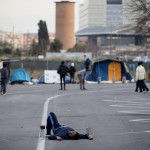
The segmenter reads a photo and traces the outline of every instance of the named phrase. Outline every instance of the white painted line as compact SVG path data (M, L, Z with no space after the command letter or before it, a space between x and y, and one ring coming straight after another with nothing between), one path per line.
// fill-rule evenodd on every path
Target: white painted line
M150 112L146 112L136 111L132 110L134 111L118 111L118 113L133 114L150 114Z
M137 132L126 132L115 134L118 135L122 135L133 134L137 134L146 133L150 133L150 131L141 131Z
M46 123L48 110L48 105L51 100L60 96L62 95L57 95L52 97L51 97L46 100L44 104L43 112L41 121L41 125L46 127ZM40 134L39 132L39 137L37 146L36 150L45 150L45 137L42 138L41 136L40 138ZM44 136L45 136L46 130L44 130Z
M108 102L121 103L129 103L138 104L142 104L144 102L137 102L133 101L135 102L129 101L125 101L119 100L121 101L117 100L102 100Z
M150 105L149 107L143 106L130 105L109 105L112 107L130 107L143 108L148 108L146 109L150 108Z
M150 131L145 131L143 132L150 133Z
M150 119L133 119L131 120L128 121L135 122L150 122Z

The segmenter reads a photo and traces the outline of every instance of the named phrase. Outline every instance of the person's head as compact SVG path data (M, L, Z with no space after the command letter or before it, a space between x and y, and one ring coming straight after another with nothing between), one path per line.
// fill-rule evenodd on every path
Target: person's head
M62 61L61 64L64 65L64 61Z
M91 70L90 67L91 66L86 66L85 68L86 72L89 72Z
M68 135L71 139L78 140L79 138L79 133L75 131L70 131L69 130Z
M143 64L142 62L138 62L138 66L139 66Z
M3 63L3 67L6 67L6 65L7 64Z
M71 63L71 66L74 67L74 63Z

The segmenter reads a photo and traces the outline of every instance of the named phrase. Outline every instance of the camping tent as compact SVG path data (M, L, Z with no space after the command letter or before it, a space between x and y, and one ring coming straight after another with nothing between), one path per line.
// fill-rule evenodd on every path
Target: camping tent
M100 79L105 82L106 81L111 83L113 81L122 81L124 76L126 79L127 80L132 80L132 78L125 63L121 61L112 60L110 59L106 59L108 60L104 60L96 62L93 64L92 71L88 77L86 79L87 81L91 81L96 82Z
M11 76L10 78L10 82L13 84L14 83L30 82L31 82L31 78L26 70L22 69L18 69L14 70L14 71Z
M41 75L38 82L40 84L44 84L45 83L45 79L44 75Z

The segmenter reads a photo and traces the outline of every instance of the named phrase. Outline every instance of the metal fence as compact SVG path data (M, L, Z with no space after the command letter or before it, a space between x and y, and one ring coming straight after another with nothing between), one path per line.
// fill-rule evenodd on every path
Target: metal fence
M23 61L10 62L9 66L10 70L10 74L13 70L20 68L22 68L28 71L31 76L35 76L34 75L36 71L37 76L40 76L44 71L45 70L57 70L58 66L60 65L61 61L52 61L44 60L46 61L42 60L43 61L35 60L21 60ZM133 78L135 77L135 73L138 62L135 62L131 61L129 62L124 62L127 64L129 71ZM147 81L150 81L150 62L146 62L148 63L143 63L143 65L145 68L147 75ZM82 69L84 66L84 65L83 61L74 61L77 71L78 70ZM71 62L72 61L67 61L64 63L68 66L70 66Z

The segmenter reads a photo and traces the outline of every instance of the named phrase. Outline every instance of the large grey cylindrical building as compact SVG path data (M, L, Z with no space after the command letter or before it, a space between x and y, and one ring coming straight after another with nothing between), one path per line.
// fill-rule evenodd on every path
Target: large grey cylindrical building
M66 50L70 48L74 48L73 47L75 43L75 36L74 25L75 27L74 22L75 18L74 11L74 3L73 1L65 0L66 1L60 0L62 1L57 1L56 4L56 39L59 39L63 45L63 50Z

